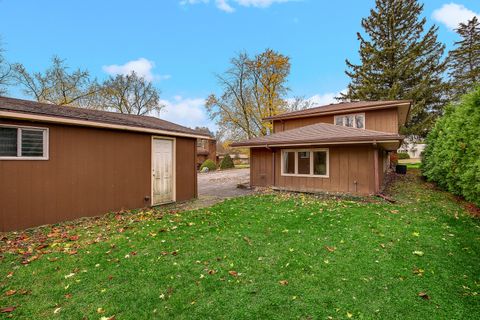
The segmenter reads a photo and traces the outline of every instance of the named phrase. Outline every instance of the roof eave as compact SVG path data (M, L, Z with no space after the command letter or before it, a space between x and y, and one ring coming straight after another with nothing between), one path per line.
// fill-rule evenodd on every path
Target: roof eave
M340 144L344 145L349 144L371 144L380 143L397 142L401 143L405 137L400 135L394 138L392 137L383 137L364 139L344 139L340 140L308 141L301 141L297 142L295 141L289 142L267 143L266 142L256 143L240 142L231 144L231 147L237 148L241 147L245 148L272 147L299 146L324 145L333 145Z
M288 115L288 113L274 116L267 117L262 119L264 121L271 121L282 120L303 118L315 116L319 116L337 114L343 114L352 112L356 112L372 110L383 109L397 107L404 105L411 105L413 101L407 100L401 102L389 104L380 105L364 107L351 108L342 110L322 111L315 112L304 114L300 114Z
M16 112L5 110L0 110L0 118L6 118L20 120L25 120L38 121L50 123L55 123L73 125L91 127L138 132L172 136L206 139L212 140L212 136L206 136L199 134L176 131L170 130L149 128L136 126L122 125L103 122L86 120L75 119L57 116L38 115L29 113Z

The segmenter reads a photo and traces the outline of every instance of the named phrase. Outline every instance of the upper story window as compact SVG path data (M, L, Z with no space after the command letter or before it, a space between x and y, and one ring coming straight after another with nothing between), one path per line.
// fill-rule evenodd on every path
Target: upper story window
M197 139L197 147L199 148L206 149L207 147L207 140L203 139Z
M335 125L350 127L356 128L365 129L365 114L363 113L359 113L357 114L339 115L335 117L334 122L335 120Z
M48 160L48 128L26 127L20 126L0 125L0 160Z

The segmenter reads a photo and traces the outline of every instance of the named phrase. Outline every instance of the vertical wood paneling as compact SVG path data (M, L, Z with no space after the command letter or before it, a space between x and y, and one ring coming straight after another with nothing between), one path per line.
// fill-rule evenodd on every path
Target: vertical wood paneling
M281 149L276 149L275 156L275 186L286 189L302 191L322 191L341 192L357 194L373 194L375 191L374 187L373 146L346 146L342 147L333 147L329 148L330 170L329 178L284 176L281 175ZM273 181L260 178L263 173L269 175L271 168L271 151L266 149L254 148L251 152L251 184L254 186L265 186L272 185ZM356 189L354 181L358 181Z
M393 133L398 133L398 115L397 108L390 108L388 109L384 109L368 111L365 112L365 128L369 130L379 131ZM274 128L274 133L293 129L317 123L325 123L334 124L334 115L329 115L327 116L314 116L306 118L279 120L273 122Z
M50 128L49 141L50 145L49 160L41 161L0 160L0 231L20 229L45 224L75 219L81 217L99 215L116 210L139 208L150 205L150 201L145 199L151 195L151 134L80 127L26 122L1 120L2 123L36 126ZM185 200L194 197L196 192L195 151L195 139L179 138L177 146L177 200Z
M196 182L197 177L196 168L196 143L195 139L177 137L176 140L176 201L184 201L197 197Z

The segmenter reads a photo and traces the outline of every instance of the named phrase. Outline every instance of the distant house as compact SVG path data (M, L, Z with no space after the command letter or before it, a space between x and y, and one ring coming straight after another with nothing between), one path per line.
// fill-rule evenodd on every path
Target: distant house
M88 216L94 216L117 210L138 208L191 199L197 197L196 150L197 139L210 139L206 135L185 127L153 117L130 115L64 106L59 106L3 97L0 97L0 231L14 230Z
M216 140L212 137L208 138L210 139L202 138L197 139L197 168L199 168L203 163L205 161L208 159L212 160L215 163L217 163L216 146Z
M411 101L370 101L333 104L282 114L264 119L273 122L273 134L235 143L231 147L250 147L250 182L252 186L271 186L278 189L298 191L321 191L347 193L364 195L377 193L381 191L384 174L389 167L389 153L398 149L404 138L398 133L399 127L406 122L411 105Z
M411 159L417 159L421 158L421 154L422 154L426 146L426 144L422 143L418 143L418 142L412 139L406 138L405 140L398 150L398 152L407 153Z

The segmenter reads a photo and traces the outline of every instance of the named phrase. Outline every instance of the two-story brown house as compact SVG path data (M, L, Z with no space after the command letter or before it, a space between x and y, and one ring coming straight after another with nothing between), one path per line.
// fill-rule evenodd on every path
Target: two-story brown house
M212 137L211 139L207 139L203 138L201 139L197 139L197 169L199 169L202 164L208 159L212 160L215 164L217 163L216 146L217 141Z
M339 103L286 113L268 118L273 124L273 134L232 144L233 147L249 147L251 151L250 182L252 186L272 186L279 189L297 191L325 191L366 195L378 193L381 189L385 172L389 165L389 152L398 149L404 137L398 134L399 127L405 123L409 113L411 101L399 100L401 101L376 101Z

